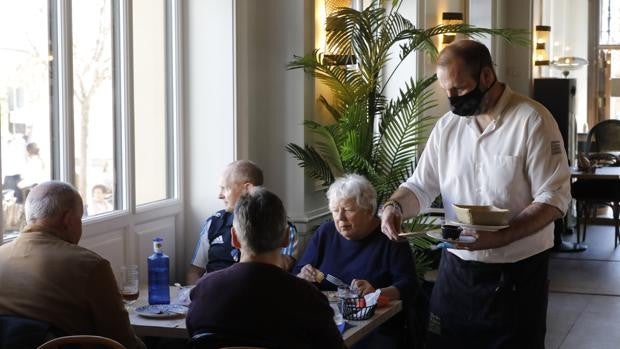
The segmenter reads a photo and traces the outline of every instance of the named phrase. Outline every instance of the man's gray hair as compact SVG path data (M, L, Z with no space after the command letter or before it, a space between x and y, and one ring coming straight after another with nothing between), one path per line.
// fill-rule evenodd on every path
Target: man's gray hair
M246 194L240 197L235 207L233 224L242 245L255 253L265 253L280 248L284 238L288 231L287 216L282 202L276 195L262 187L255 187Z
M376 213L377 203L377 196L374 188L370 182L363 176L356 174L349 174L338 178L332 183L327 192L326 195L330 203L337 203L343 200L354 199L359 208L366 209L371 209L372 214Z
M35 186L28 195L25 202L25 216L27 224L31 224L36 220L57 217L66 210L75 208L79 194L73 186L67 183L59 181L48 181Z

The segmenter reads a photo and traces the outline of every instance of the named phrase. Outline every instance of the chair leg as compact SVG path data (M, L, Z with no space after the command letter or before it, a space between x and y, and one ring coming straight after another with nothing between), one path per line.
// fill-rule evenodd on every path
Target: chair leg
M620 242L620 202L616 201L613 208L614 214L614 224L616 229L614 237L614 248L618 247L618 245Z
M584 216L583 229L582 240L585 244L586 237L586 233L588 221L588 219L590 215L591 209L592 209L590 203L586 203L588 202L584 203Z
M577 243L580 243L580 217L582 216L583 212L583 204L580 200L576 200L576 222L575 226L576 230Z

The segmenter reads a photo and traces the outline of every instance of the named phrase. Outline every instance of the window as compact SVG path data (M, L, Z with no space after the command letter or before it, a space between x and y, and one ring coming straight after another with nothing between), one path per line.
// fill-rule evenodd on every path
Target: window
M114 190L115 186L114 167L114 138L113 129L114 111L112 71L112 32L111 3L106 0L72 0L72 19L73 105L73 114L75 157L75 184L85 202L85 215L90 216L114 210Z
M33 185L52 178L73 183L82 195L85 206L85 219L98 215L105 222L107 213L132 214L137 205L150 204L173 198L178 191L177 171L172 170L177 163L178 139L173 130L178 130L178 110L171 107L179 104L179 68L171 63L179 61L179 0L136 0L129 2L110 0L20 1L0 0L0 94L0 136L2 144L1 172L3 188L3 215L2 230L4 239L13 237L24 224L23 201Z
M605 102L600 104L599 111L599 119L620 119L620 4L618 1L606 0L600 0L600 13L599 52L599 64L602 71L601 75L603 78L604 83L599 85L603 89L599 93Z
M164 2L163 0L133 0L133 12L142 14L134 18L134 28L141 28L133 31L134 61L133 59L134 93L135 136L136 201L138 205L160 200L167 198L169 190L167 180L169 167L166 155L166 93L165 86L166 82Z
M0 112L1 166L3 197L2 207L4 232L12 236L24 225L23 202L29 188L34 184L50 179L50 102L48 78L50 74L49 62L52 58L48 52L48 39L47 0L23 1L0 0L0 77Z

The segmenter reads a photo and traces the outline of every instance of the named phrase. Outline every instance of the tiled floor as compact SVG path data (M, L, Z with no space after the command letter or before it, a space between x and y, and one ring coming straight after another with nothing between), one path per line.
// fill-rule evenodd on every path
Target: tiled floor
M605 349L620 348L620 246L614 249L613 240L613 226L590 226L588 230L587 242L588 250L580 253L553 253L550 263L550 290L547 323L546 349ZM565 237L564 240L570 241L572 237Z

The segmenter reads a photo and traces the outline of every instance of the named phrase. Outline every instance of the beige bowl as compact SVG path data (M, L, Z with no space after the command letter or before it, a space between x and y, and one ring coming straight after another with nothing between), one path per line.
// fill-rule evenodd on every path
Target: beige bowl
M499 208L489 205L480 206L482 205L473 205L453 204L453 207L457 216L458 220L462 223L474 225L491 225L496 226L508 224L509 216L509 210Z

